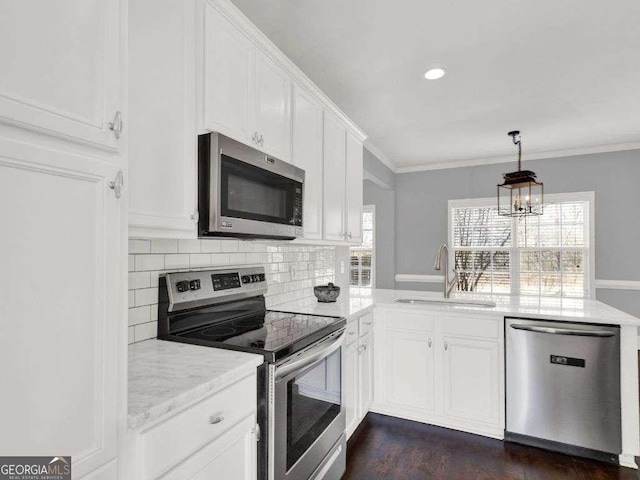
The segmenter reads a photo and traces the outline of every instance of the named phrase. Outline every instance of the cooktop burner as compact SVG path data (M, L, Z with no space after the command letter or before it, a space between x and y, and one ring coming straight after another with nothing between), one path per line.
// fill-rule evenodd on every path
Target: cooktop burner
M271 352L279 351L296 342L309 337L315 333L334 325L342 320L340 318L274 311L267 311L262 315L258 314L245 319L233 319L215 323L193 330L178 334L182 338L195 340L216 346L214 343L225 344L220 346L237 347L255 349Z

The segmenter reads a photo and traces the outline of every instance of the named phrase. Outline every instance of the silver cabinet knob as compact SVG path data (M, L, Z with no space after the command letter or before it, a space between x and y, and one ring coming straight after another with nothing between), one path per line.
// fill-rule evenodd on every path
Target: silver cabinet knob
M448 344L446 340L444 343L444 347L445 351L448 350Z
M108 123L109 130L113 131L115 138L119 139L122 132L123 126L122 115L120 111L116 111L113 121Z
M431 348L432 344L432 340L430 337L428 340L428 347Z
M224 420L224 416L222 415L214 415L209 418L209 424L216 424L220 423Z
M369 326L373 324L372 323L371 321L366 321L362 323L364 323L364 324Z
M352 331L349 331L348 334L351 335L355 335L356 333Z

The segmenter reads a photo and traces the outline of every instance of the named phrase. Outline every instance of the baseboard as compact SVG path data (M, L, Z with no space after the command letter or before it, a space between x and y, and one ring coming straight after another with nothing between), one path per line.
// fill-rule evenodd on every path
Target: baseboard
M633 455L629 454L624 454L624 453L619 455L619 462L620 466L626 467L638 470L638 466Z

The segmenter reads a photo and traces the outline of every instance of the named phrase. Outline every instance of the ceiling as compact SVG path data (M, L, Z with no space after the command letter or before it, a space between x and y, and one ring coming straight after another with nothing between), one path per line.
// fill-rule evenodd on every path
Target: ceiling
M519 0L454 1L450 0L407 0L400 2L385 0L232 0L234 4L318 85L369 137L368 144L371 150L401 171L503 161L516 153L507 132L514 129L522 130L524 156L530 158L640 147L640 2L636 0ZM436 82L424 80L424 72L431 66L443 66L448 74Z

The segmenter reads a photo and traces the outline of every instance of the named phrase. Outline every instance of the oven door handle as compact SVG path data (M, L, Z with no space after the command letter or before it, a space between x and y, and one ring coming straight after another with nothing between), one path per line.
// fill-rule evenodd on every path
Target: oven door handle
M345 330L344 328L333 334L336 338L327 345L323 342L319 345L306 351L303 356L297 359L293 359L282 364L276 367L275 374L275 380L278 381L293 372L299 370L301 370L315 363L331 354L341 347L345 337Z

